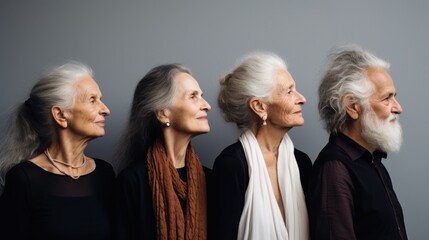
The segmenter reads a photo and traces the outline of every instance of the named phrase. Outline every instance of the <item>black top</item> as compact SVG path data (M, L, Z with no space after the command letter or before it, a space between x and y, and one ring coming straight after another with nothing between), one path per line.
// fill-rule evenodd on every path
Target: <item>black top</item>
M148 239L152 240L157 239L156 228L156 221L152 199L152 191L149 184L148 167L146 159L134 161L130 166L121 171L117 178L117 198L115 229L116 239L132 240L137 239ZM182 180L186 182L186 168L177 169ZM205 173L207 185L209 181L210 171L208 168L203 167ZM185 210L186 204L185 202L181 202L182 210Z
M241 216L245 200L245 194L249 180L248 164L245 155L241 142L238 141L224 149L220 155L216 159L214 164L212 173L213 183L213 203L211 215L212 217L214 239L220 239L224 240L231 239L237 239L238 229ZM296 149L294 152L300 173L301 183L305 195L306 193L312 164L310 158L304 153Z
M0 239L7 239L111 239L111 210L113 206L114 172L110 164L102 160L94 159L96 164L94 171L75 180L68 176L55 174L44 170L30 161L25 161L13 167L7 174L4 192L0 199Z
M377 151L372 154L364 148L342 133L331 135L328 143L320 153L314 164L310 185L309 198L310 232L312 240L323 239L347 239L384 240L407 239L402 209L394 192L389 174L381 162L381 158L386 158L386 153Z

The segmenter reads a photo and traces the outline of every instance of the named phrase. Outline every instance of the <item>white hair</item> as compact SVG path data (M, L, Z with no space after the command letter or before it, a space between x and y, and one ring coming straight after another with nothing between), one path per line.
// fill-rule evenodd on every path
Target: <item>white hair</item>
M373 109L368 105L364 107L364 110L361 123L362 125L362 136L364 140L373 147L379 150L386 152L399 152L402 142L402 129L400 124L398 120L399 115L392 113L386 120L379 119ZM390 122L394 120L394 123Z
M220 80L220 91L218 97L218 104L226 121L236 123L239 128L243 130L251 128L252 122L252 111L248 104L249 100L253 97L257 97L267 102L271 102L271 96L277 85L276 72L280 69L287 69L286 63L278 56L276 54L267 52L260 52L251 54L245 57L235 69Z
M369 68L377 68L388 69L390 64L383 60L355 45L350 45L335 49L330 55L330 64L320 83L318 92L319 98L318 110L322 120L324 121L326 130L330 133L335 133L343 130L346 125L347 116L345 108L350 104L361 103L365 103L374 91L374 87L367 77L366 73ZM344 97L348 94L352 94L353 98L349 101L345 101Z
M30 97L26 101L19 104L10 115L0 144L0 194L5 183L5 175L10 168L22 161L28 160L38 155L57 137L54 128L54 122L51 115L51 107L55 105L65 109L69 109L73 106L76 93L76 88L75 83L82 77L87 75L92 77L92 70L87 66L79 62L71 61L52 70L43 75L41 79L34 85L30 93Z

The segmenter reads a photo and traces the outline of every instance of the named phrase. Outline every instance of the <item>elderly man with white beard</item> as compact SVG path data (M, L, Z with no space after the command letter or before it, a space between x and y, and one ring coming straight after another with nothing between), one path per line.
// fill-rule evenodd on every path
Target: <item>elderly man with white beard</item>
M407 239L402 209L393 188L391 180L387 170L380 159L387 157L387 152L398 152L402 141L402 130L397 118L403 110L395 97L396 91L391 77L387 71L389 64L371 53L354 45L337 48L330 54L330 64L319 86L319 100L318 109L326 129L330 135L329 141L319 154L313 166L309 192L309 200L310 231L312 240L325 239L363 239L367 240L398 239Z

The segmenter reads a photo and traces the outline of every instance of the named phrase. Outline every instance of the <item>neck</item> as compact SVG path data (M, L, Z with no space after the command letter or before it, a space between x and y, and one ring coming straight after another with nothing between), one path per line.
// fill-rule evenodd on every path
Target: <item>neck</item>
M84 154L84 150L87 146L87 142L74 143L68 139L61 138L60 137L58 141L53 141L51 144L48 148L48 150L50 154L53 159L56 159L68 164L73 165L78 165L83 162Z
M346 128L341 132L353 140L366 149L371 153L373 153L376 149L369 144L365 139L363 139L360 133L361 133L361 127L356 125L352 125Z
M189 144L191 140L191 136L185 136L178 134L173 134L169 132L164 131L164 142L166 150L167 156L172 162L175 168L180 168L184 167L186 163L185 164L186 151Z
M253 126L252 131L255 136L262 151L265 151L277 154L278 148L284 136L288 131L288 129L281 129L272 127L272 126L267 125L265 126L260 126L254 127Z

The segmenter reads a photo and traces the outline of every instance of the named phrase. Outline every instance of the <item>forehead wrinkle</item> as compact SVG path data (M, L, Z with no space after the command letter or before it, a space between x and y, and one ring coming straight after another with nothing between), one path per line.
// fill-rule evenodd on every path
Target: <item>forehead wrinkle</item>
M275 71L274 77L277 83L284 83L284 85L288 88L293 87L295 86L295 82L291 75L287 69L280 68ZM281 81L282 80L284 81Z
M95 96L101 98L101 92L99 95L99 91L98 91L91 86L84 88L81 86L80 85L77 89L76 93L78 98L81 100L85 100L87 97L91 96Z
M376 91L376 95L382 98L390 96L396 96L396 94L395 89L379 89Z

